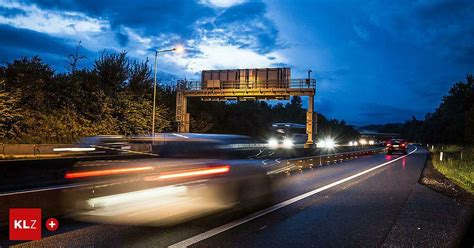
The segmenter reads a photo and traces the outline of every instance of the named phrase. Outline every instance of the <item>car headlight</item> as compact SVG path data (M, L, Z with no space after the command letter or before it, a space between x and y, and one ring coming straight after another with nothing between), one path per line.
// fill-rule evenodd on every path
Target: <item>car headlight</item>
M290 139L284 139L283 144L285 147L292 147L294 144L292 140Z
M278 142L277 139L272 138L272 140L271 138L268 142L268 146L270 147L274 147L278 146Z

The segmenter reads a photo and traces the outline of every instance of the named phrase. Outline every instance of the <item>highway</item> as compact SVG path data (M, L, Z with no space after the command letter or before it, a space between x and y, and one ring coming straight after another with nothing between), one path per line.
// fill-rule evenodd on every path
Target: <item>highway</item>
M92 224L64 219L60 219L60 229L54 233L44 231L42 240L22 243L2 241L0 246L16 244L20 247L116 247L121 246L148 247L288 247L329 246L333 247L348 246L381 246L390 232L420 176L427 156L427 151L420 147L409 146L409 155L394 155L376 154L355 159L331 164L277 176L273 178L274 195L272 201L266 206L252 212L232 209L181 224L164 227L156 227ZM2 232L0 240L7 240L6 232Z

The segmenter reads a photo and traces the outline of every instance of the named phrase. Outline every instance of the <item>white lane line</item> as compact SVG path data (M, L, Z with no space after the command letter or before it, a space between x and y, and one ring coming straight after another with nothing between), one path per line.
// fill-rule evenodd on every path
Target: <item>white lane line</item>
M86 186L97 184L98 183L84 183L82 184L75 184L67 185L53 186L44 188L40 188L29 190L23 190L14 192L0 193L0 197L12 195L22 194L39 192L46 191L71 188L77 187Z
M406 155L405 155L384 163L361 172L340 180L329 184L311 191L295 197L280 203L247 216L241 219L234 221L228 223L195 236L179 242L168 247L170 248L187 247L209 238L233 228L255 219L265 215L279 209L304 199L318 193L331 188L348 181L361 176L370 172L399 160L412 154L417 151L417 147L414 148L416 149Z

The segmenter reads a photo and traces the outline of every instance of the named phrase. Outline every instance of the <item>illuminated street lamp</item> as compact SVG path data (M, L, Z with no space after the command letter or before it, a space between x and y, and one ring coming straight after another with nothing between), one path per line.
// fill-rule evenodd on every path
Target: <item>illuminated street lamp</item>
M157 73L157 59L158 53L172 52L183 53L184 51L184 47L180 45L177 46L171 49L159 50L155 50L154 67L154 80L153 99L153 103L152 122L152 139L154 142L155 132L155 119L156 99L156 93Z

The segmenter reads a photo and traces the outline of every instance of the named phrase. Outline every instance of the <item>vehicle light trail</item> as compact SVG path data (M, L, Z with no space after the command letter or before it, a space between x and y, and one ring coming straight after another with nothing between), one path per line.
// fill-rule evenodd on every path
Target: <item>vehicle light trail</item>
M147 167L138 167L124 168L118 169L98 170L91 171L77 172L70 172L66 173L65 178L69 179L78 178L89 177L102 176L113 175L131 173L140 172L144 171L151 170L154 168L150 166L145 166Z
M159 180L172 179L183 178L187 177L200 176L218 174L226 173L230 171L230 167L231 166L228 165L224 166L219 166L206 168L187 170L168 172L161 173L160 175L156 176L151 176L144 179L147 181Z
M76 147L72 147L70 148L54 148L53 151L58 152L64 152L62 151L71 152L79 152L90 151L94 151L97 149L92 147L90 148L84 148Z

